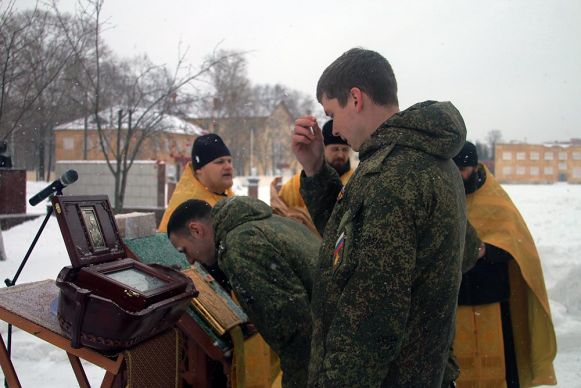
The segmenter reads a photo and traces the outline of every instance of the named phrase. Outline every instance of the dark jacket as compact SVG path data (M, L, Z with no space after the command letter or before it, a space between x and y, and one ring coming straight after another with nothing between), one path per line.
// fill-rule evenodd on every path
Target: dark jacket
M458 305L480 305L508 301L510 293L508 270L508 261L512 259L509 253L501 249L490 244L485 244L486 248L486 255L477 261L475 266L470 270L463 274L459 292Z
M273 215L270 207L261 201L247 197L233 197L217 203L212 212L218 256L218 265L228 278L234 292L241 305L265 340L280 357L283 374L283 386L288 387L305 387L309 360L312 323L310 304L312 284L312 274L320 243L316 237L305 227L292 220Z
M360 149L360 164L343 192L336 173L327 165L313 177L301 176L301 192L315 223L324 236L320 252L320 270L315 277L312 303L314 327L308 385L320 387L440 387L451 341L458 289L460 282L466 223L464 187L458 169L451 160L464 144L466 133L464 123L458 111L449 103L426 102L418 104L393 116L378 128Z
M508 270L508 261L513 258L508 252L491 244L485 244L485 255L470 267L468 272L463 266L463 274L459 292L458 301L458 305L480 305L508 301L510 293ZM482 187L486 181L486 174L484 168L479 167L474 173L475 178L475 189L476 191ZM467 235L466 244L470 244L468 235L469 230L474 228L467 228ZM465 248L465 263L467 253Z

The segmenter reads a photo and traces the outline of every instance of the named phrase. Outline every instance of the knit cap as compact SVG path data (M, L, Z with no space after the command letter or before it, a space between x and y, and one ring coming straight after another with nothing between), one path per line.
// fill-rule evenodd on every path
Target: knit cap
M197 137L192 148L192 162L195 170L201 168L210 162L222 156L230 156L231 154L229 150L220 137L215 134L208 134Z

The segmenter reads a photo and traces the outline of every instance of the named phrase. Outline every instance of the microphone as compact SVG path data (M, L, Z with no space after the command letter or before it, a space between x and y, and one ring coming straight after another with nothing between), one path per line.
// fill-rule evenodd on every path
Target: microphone
M67 171L58 179L53 182L48 186L38 193L29 199L29 203L31 206L35 206L55 192L60 193L62 189L73 183L77 181L78 177L77 171L71 169Z

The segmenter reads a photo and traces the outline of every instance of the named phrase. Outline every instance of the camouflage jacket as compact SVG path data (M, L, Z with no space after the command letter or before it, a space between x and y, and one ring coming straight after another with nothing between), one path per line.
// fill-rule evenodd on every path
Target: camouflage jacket
M478 259L480 246L482 242L479 238L476 231L470 222L467 220L466 229L465 242L462 266L462 275L474 267ZM460 367L454 355L452 346L451 345L448 361L444 373L442 384L442 388L449 388L454 381L460 376Z
M273 215L270 207L258 200L247 197L233 197L219 202L212 211L213 216L219 268L226 274L239 302L265 340L280 357L283 374L283 386L288 387L306 387L312 325L310 304L312 285L312 275L320 244L319 240L304 226L292 220Z
M320 268L314 279L312 307L313 313L313 336L309 374L309 387L440 387L451 341L458 289L460 282L466 223L464 186L457 168L450 158L458 152L464 143L466 132L462 117L451 103L423 102L394 115L379 127L360 149L360 164L343 191L336 173L327 165L313 177L301 176L301 192L316 225L324 233L319 258Z

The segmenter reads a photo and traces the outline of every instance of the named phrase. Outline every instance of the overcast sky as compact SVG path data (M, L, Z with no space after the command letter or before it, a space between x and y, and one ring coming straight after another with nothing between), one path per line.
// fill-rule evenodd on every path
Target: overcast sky
M581 138L581 0L554 0L476 1L454 0L439 1L305 0L280 1L244 0L223 1L175 0L105 0L103 13L110 28L104 35L108 44L122 57L146 52L155 63L176 64L179 44L189 48L189 60L196 65L219 44L221 48L248 51L249 77L255 83L279 83L314 95L317 80L325 67L347 49L358 46L378 51L391 62L398 81L400 106L403 110L416 102L430 99L452 101L464 115L470 140L483 140L491 129L501 130L504 141L515 140L535 142ZM76 0L59 0L63 10L72 10ZM21 8L32 0L15 0Z

